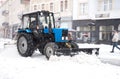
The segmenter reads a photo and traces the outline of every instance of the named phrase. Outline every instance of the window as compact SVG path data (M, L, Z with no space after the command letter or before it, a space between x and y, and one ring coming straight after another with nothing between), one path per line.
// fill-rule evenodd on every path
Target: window
M82 27L81 25L80 30L81 31L90 31L90 26L84 26Z
M31 16L30 17L30 26L28 27L32 28L36 28L38 23L37 22L37 18L36 14Z
M88 4L86 3L80 3L80 15L84 15L88 14Z
M120 31L120 23L118 26L118 31Z
M112 0L104 0L104 11L112 10Z
M53 3L50 3L50 11L53 11Z
M119 23L118 28L119 39L120 41L120 25Z
M79 26L81 27L78 26L77 28L76 37L78 41L83 42L95 42L96 40L96 35L95 28L96 30L95 26Z
M76 38L79 40L83 40L85 42L86 40L86 43L89 39L90 41L90 30L91 32L90 26L79 26L81 27L77 27Z
M30 21L29 16L25 16L23 19L23 24L22 28L24 28L29 27L30 23Z
M49 14L45 16L42 14L39 16L40 22L40 26L41 24L44 28L49 26L50 28L50 25L53 29L54 25L53 14Z
M38 9L40 10L41 9L41 5L38 5Z
M99 39L100 40L111 40L111 37L112 33L111 33L114 28L114 26L100 26Z
M60 6L61 10L60 8L61 12L63 12L63 1L61 1Z
M45 8L45 4L42 4L42 10L46 9Z
M69 8L68 7L68 0L65 0L65 9Z
M37 5L34 5L34 10L37 10Z

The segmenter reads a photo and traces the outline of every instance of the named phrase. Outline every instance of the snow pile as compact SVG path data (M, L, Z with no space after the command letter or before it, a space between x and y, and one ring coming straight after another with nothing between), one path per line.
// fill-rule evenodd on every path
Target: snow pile
M4 43L2 42L0 42L0 49L3 49L4 47Z
M98 58L98 57L91 55L86 54L82 52L78 55L76 55L72 57L68 56L63 56L57 57L59 56L54 56L50 57L50 61L54 61L67 62L72 62L82 64L93 64L93 65L97 64L97 65L101 64L101 62Z
M6 44L15 44L16 42L16 40L8 39L0 38L0 42Z
M58 58L56 56L57 60L53 58L54 60L47 61L47 60L43 58L45 60L41 60L41 58L27 57L28 58L21 57L15 58L10 57L10 59L7 55L7 57L4 57L0 55L0 79L42 79L40 78L47 79L82 79L80 78L85 79L120 79L120 67L114 66L107 64L103 64L98 61L94 60L98 58L93 57L92 59L90 56L84 56L84 54L77 56L72 58L71 57L67 57L63 56ZM76 58L81 59L81 61L76 61L75 57ZM88 57L89 61L84 57ZM81 58L77 58L80 57L81 56ZM95 61L94 63L92 62ZM88 61L85 61L86 60ZM95 63L96 62L98 63Z
M2 39L0 39L0 49L3 49L4 47L4 40Z
M5 47L5 45L9 45L17 43L16 42L16 40L7 39L1 38L0 39L0 49L6 48Z
M91 44L86 43L82 44L78 44L79 46L79 48L100 48L100 45L95 44Z

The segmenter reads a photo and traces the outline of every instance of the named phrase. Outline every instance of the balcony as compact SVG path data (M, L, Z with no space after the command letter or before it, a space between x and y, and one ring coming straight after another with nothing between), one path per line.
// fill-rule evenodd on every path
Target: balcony
M95 18L106 18L110 17L110 14L108 13L104 14L97 14L96 13Z
M3 22L2 25L4 27L9 27L9 23L7 22Z
M2 13L3 16L8 16L9 15L9 11L7 10L3 10Z

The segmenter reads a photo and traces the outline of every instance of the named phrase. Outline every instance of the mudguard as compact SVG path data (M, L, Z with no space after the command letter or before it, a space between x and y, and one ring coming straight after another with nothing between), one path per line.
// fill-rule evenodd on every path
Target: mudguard
M18 32L19 33L25 32L28 33L32 33L32 30L30 29L19 29Z

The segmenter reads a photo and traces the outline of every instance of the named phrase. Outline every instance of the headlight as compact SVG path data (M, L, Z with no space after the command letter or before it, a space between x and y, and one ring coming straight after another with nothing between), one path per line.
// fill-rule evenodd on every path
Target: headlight
M68 40L68 37L64 37L63 35L62 40Z
M62 37L62 40L64 40L64 37Z

